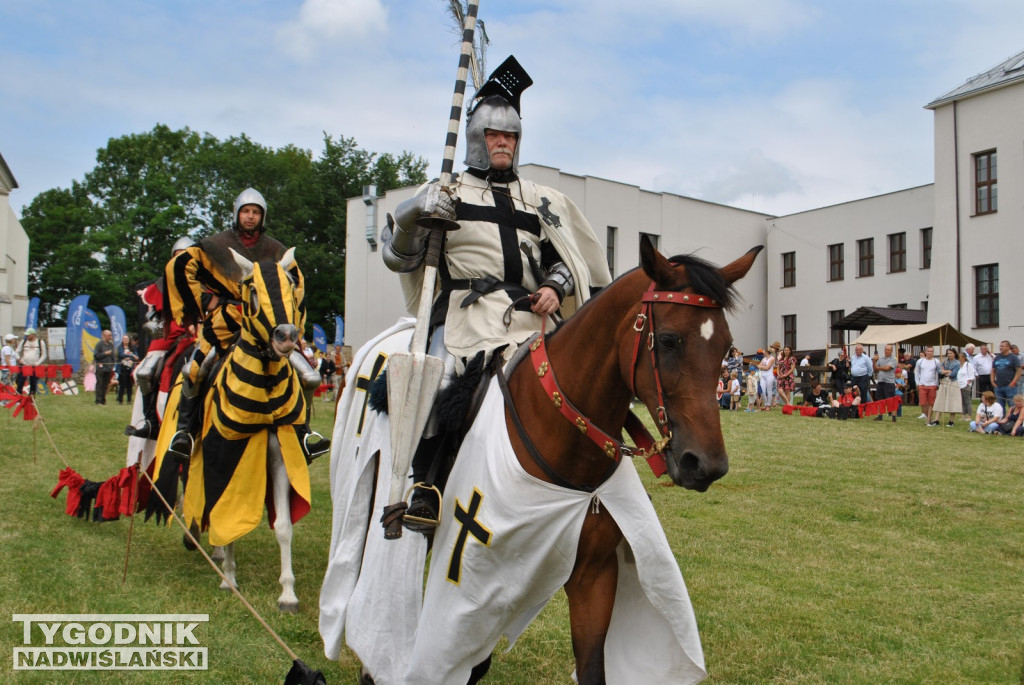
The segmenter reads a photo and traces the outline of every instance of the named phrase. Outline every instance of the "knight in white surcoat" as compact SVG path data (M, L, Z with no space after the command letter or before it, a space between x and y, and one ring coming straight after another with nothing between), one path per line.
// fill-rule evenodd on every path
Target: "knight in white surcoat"
M502 346L509 357L518 345L540 330L545 317L559 314L565 319L611 279L604 251L585 216L568 197L556 190L519 177L518 162L522 135L520 95L533 82L513 57L508 58L478 91L467 113L465 171L446 189L436 182L425 184L414 197L399 204L382 237L385 265L400 274L408 311L415 316L421 294L428 230L417 223L427 217L457 221L459 229L447 232L438 269L439 280L431 312L429 354L446 360L446 381L464 372L470 360L482 353L485 361ZM415 479L422 480L445 446L432 451L421 446L412 463ZM429 439L439 432L432 419L424 437ZM412 514L421 500L415 496L408 513ZM443 472L436 484L443 486Z

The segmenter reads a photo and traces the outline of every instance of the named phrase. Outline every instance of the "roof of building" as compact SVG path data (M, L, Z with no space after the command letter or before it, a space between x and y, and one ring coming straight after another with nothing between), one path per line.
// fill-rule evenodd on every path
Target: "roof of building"
M962 85L937 98L927 105L925 109L933 109L953 101L965 99L984 92L1004 87L1015 83L1024 81L1024 50L1010 57L988 70L969 79Z
M927 312L924 310L883 307L861 307L847 315L832 325L832 330L854 330L863 331L870 325L922 324L927 322Z
M11 188L9 189L14 189L19 187L16 180L7 164L3 158L2 154L0 154L0 180L9 179Z

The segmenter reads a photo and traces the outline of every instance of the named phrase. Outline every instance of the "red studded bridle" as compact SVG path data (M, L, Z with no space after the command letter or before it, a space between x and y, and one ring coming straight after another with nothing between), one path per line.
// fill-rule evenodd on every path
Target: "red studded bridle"
M672 437L665 408L663 388L660 375L655 342L654 304L675 304L711 308L722 308L721 304L707 296L677 291L656 290L653 282L641 297L641 308L632 327L635 332L630 375L630 389L635 397L635 378L644 331L647 330L647 347L650 353L658 401L655 416L662 438L655 442L641 421L631 410L628 414L624 429L638 447L631 448L595 425L573 405L560 388L546 350L543 323L540 335L530 346L531 360L543 388L559 412L599 447L610 458L618 463L622 456L640 456L646 459L656 477L663 475L667 470L662 452Z

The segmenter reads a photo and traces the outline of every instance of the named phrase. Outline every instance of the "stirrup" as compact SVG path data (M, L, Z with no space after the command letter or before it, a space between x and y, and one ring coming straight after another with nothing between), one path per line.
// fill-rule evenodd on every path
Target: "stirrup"
M190 433L183 430L179 430L173 435L167 451L174 456L176 460L182 463L188 463L190 460L195 447L194 439ZM181 451L180 446L176 449L176 442L179 442L179 436L185 436L188 440L188 452Z
M404 500L410 502L410 507L404 515L402 521L404 527L411 531L430 535L440 524L440 513L442 509L442 496L440 490L435 486L421 481L412 485L405 494ZM416 503L417 507L413 508L414 503L410 499L410 495L416 491L421 491L425 494L432 492L437 496L437 508L435 512L432 505L423 499Z
M311 431L303 436L302 446L304 454L306 458L307 464L311 464L313 460L329 452L331 441L326 439L323 435L316 431ZM310 449L310 438L315 436L318 440L314 447L315 451Z

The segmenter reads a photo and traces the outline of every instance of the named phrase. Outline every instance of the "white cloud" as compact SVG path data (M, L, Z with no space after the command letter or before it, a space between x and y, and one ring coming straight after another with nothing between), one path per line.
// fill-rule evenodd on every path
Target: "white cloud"
M387 10L380 0L304 0L297 19L283 25L277 32L277 44L282 51L300 61L310 60L321 48L349 39L360 39L385 31L387 24Z

